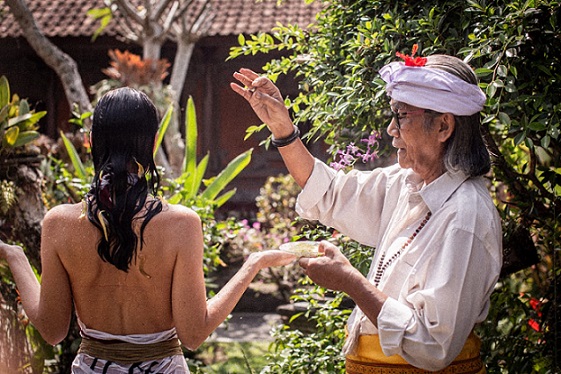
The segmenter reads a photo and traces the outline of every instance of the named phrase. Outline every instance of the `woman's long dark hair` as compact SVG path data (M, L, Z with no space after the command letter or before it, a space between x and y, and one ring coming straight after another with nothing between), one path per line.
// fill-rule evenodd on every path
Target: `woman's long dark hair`
M98 247L98 255L105 261L126 272L136 256L139 239L133 227L134 220L142 220L140 231L140 250L142 249L144 229L150 220L163 209L160 199L147 199L149 193L154 194L159 187L160 178L153 159L153 149L159 122L157 111L150 99L142 92L126 87L110 91L100 99L94 111L92 130L92 152L95 174L90 190L86 197L88 220L99 229L102 235ZM145 213L137 216L145 207Z

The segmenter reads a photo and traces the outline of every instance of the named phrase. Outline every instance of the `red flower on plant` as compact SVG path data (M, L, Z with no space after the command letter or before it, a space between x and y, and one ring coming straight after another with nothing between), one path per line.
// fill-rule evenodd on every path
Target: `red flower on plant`
M531 319L528 321L528 325L534 330L538 332L542 331L541 330L539 322L533 319Z
M414 44L412 48L412 51L411 56L404 54L400 52L396 52L396 56L402 58L404 61L406 66L420 67L425 66L426 62L427 62L427 58L418 56L414 57L418 49L418 44Z
M540 318L542 314L541 311L541 307L542 303L541 301L534 298L531 298L529 302L532 309L537 312L537 313Z

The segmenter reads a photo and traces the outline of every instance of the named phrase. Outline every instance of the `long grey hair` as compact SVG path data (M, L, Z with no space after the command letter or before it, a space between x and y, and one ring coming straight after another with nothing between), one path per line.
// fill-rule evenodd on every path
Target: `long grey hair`
M469 116L455 116L455 129L445 146L444 164L447 170L452 171L462 171L467 175L471 177L480 176L489 172L491 164L490 155L483 138L481 131L481 117L480 112ZM429 68L440 69L456 76L471 84L477 84L478 80L474 72L471 67L460 59L449 55L433 55L427 57L427 62L425 66Z

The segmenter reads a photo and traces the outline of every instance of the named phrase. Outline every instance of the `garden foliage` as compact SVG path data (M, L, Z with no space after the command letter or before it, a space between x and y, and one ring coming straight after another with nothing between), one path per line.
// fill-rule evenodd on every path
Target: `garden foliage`
M504 1L417 1L407 2L359 0L324 1L325 8L312 28L305 29L292 25L279 25L272 33L238 37L240 46L232 48L231 57L285 50L283 57L273 59L262 68L273 81L281 74L295 74L299 80L300 95L285 100L292 110L296 123L310 123L311 129L304 137L310 140L321 139L331 145L332 155L376 130L382 132L389 122L389 106L378 71L384 64L396 60L396 52L410 53L413 44L419 44L421 56L439 53L456 55L472 65L488 98L482 117L482 132L492 155L493 169L488 178L491 191L504 222L505 253L530 260L510 273L503 275L492 297L493 304L487 322L478 328L483 340L483 354L490 373L519 373L522 366L525 372L549 373L561 371L560 265L561 207L560 115L561 111L561 31L561 7L559 1L524 0ZM278 341L279 353L275 372L292 373L304 372L301 367L293 367L290 363L306 355L320 361L329 362L326 356L342 359L329 350L312 353L311 347L295 344L301 337L283 336ZM315 338L316 342L333 338L326 334ZM329 366L322 366L317 372L332 372ZM247 133L258 131L261 127L251 127ZM538 261L524 271L519 269Z

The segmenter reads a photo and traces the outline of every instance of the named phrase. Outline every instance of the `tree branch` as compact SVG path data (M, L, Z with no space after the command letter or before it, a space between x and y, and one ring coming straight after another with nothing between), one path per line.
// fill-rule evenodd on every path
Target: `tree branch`
M78 70L76 62L68 55L63 52L46 38L39 28L31 12L23 0L6 0L11 12L18 23L26 39L35 51L45 62L50 67L54 70L61 81L71 110L73 105L77 104L82 112L93 110L90 101Z
M135 10L133 6L129 1L125 0L115 0L119 8L123 13L123 17L126 18L128 17L138 24L143 26L144 21L143 17Z

